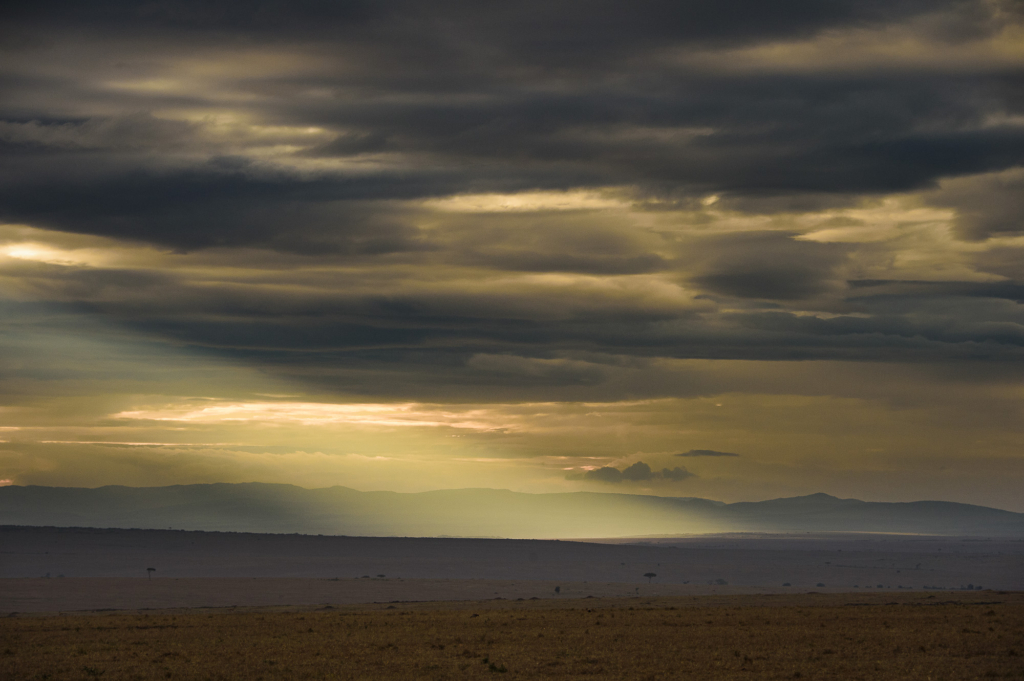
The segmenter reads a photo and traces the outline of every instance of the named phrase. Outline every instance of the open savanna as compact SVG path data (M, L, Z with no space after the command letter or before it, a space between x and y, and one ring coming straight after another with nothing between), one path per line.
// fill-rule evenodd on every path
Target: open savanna
M1024 679L1024 594L1019 592L921 593L910 594L798 594L783 596L708 596L704 597L411 603L293 609L178 610L16 616L0 619L0 679L459 679L463 678L640 679Z

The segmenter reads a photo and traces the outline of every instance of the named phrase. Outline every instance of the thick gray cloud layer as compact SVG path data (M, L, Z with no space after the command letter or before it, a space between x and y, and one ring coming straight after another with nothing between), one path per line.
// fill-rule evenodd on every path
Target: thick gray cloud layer
M59 234L111 238L120 243L179 255L189 266L27 265L7 275L32 295L184 345L206 348L319 385L393 396L420 395L446 384L446 400L498 385L514 396L581 394L622 371L661 358L947 360L979 359L1018 362L1024 355L1021 250L1024 61L1010 54L1023 25L1020 2L990 0L920 1L538 2L496 6L472 2L170 2L38 2L7 10L0 94L0 219ZM596 209L446 212L429 203L459 196L569 190L605 193L629 207L628 214ZM944 218L894 218L885 226L840 212L901 195L905 215L923 206L949 214ZM616 387L621 395L672 393L679 389L653 382L646 389ZM819 238L804 223L814 212L816 229L843 232Z

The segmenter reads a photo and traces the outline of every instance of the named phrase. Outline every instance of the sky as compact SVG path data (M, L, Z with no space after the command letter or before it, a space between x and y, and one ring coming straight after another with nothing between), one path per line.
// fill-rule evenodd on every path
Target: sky
M85 486L257 481L401 491L480 487L546 492L586 490L741 501L816 493L883 501L943 499L1024 511L1024 2L1017 0L552 1L490 2L159 0L40 1L5 6L0 24L0 484Z

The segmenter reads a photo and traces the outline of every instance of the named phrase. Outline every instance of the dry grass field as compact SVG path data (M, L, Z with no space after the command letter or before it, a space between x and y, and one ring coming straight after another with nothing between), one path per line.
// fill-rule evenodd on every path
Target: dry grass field
M990 592L917 594L805 594L785 596L734 596L429 603L285 609L147 611L10 617L0 620L0 678L6 679L461 679L466 678L637 679L1024 679L1024 594Z

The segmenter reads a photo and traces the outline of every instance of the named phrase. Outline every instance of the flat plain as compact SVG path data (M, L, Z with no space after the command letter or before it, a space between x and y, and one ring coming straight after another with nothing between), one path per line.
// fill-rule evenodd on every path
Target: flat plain
M460 679L471 678L630 679L1024 679L1024 593L975 591L949 593L896 593L707 596L613 599L505 600L249 609L203 609L22 616L0 618L0 679Z
M596 583L644 586L650 583L667 588L722 586L756 589L822 589L905 588L958 589L970 585L1001 590L1024 590L1024 540L870 534L728 535L643 539L575 541L451 538L358 537L189 531L26 527L0 526L0 578L82 578L265 579L350 580L383 575L392 580L494 580L504 582ZM422 600L440 600L448 597L425 594ZM0 586L0 612L7 608Z
M451 679L474 678L626 679L1024 679L1024 541L1003 539L870 535L732 535L576 542L489 539L356 537L138 530L4 527L0 529L0 679L247 679Z

